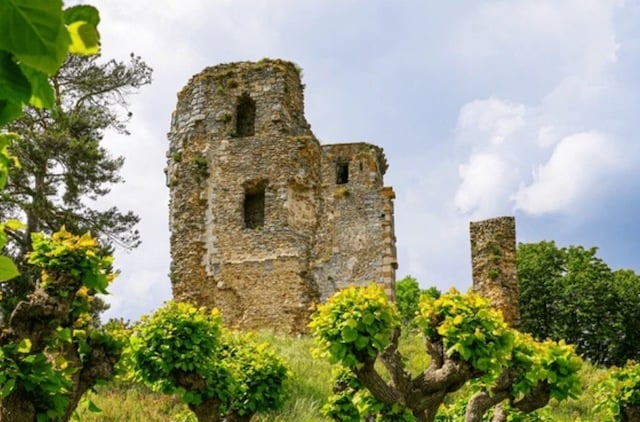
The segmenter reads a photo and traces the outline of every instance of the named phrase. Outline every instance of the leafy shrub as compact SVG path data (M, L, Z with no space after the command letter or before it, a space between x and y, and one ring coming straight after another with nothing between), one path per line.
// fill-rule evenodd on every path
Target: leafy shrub
M248 418L257 412L278 408L283 403L283 385L288 373L286 366L273 352L269 351L266 343L256 344L248 336L231 333L221 328L221 317L217 308L210 311L185 303L169 302L150 317L143 317L131 340L130 360L134 379L146 383L153 389L162 393L179 395L199 419L219 420L222 416Z
M639 420L640 416L640 365L633 361L629 361L625 367L619 368L611 368L607 377L598 387L597 393L599 399L596 405L596 410L601 410L606 413L607 421L632 421Z
M374 284L367 287L349 287L335 295L316 311L309 325L318 342L318 355L329 358L330 363L340 363L348 367L355 367L364 360L375 358L389 343L392 332L399 324L399 316L395 308L390 304L384 291Z
M422 297L419 306L420 311L416 321L417 325L421 328L425 337L433 342L442 341L448 357L456 357L490 376L495 376L500 371L510 355L515 339L513 332L508 327L497 310L490 308L488 300L474 293L463 295L452 289L438 298L427 296Z

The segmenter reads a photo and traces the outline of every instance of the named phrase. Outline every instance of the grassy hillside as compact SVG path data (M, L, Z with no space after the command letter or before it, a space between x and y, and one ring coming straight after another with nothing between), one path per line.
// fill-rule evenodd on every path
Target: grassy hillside
M286 388L288 399L283 409L268 415L258 415L252 420L263 422L271 421L288 422L320 422L329 420L321 415L320 410L325 400L331 393L331 367L326 361L313 358L311 352L313 342L307 337L296 338L263 332L259 334L259 338L270 343L288 362L293 375ZM114 382L99 388L98 393L91 396L91 400L103 410L99 413L92 413L85 409L80 409L79 416L81 421L142 421L146 422L163 421L188 422L195 421L186 407L176 398L164 396L154 393L142 386ZM551 420L561 422L599 420L598 415L594 415L591 410L594 404L593 387L604 376L606 371L584 364L582 375L584 392L579 400L568 400L561 403L552 403L544 413ZM406 356L412 356L408 366L415 373L429 361L422 351L420 341L414 338L405 338L402 344L402 349Z

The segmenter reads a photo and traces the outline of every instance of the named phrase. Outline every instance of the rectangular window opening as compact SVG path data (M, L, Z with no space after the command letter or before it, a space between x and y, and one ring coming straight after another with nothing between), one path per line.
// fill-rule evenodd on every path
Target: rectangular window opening
M336 184L344 184L348 183L349 179L349 163L347 162L338 162L336 166Z
M249 191L245 193L244 204L244 218L245 228L252 229L260 228L264 225L265 213L265 191L263 187L259 190L255 191Z

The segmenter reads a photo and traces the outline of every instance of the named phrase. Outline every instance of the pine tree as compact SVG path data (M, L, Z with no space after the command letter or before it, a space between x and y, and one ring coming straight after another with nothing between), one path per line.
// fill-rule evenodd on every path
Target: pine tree
M51 233L65 226L67 230L76 233L90 232L99 239L108 254L116 245L130 250L140 244L139 232L134 228L140 218L131 211L123 212L115 207L104 210L95 209L93 201L109 193L111 185L122 182L119 172L124 162L123 157L114 157L101 144L107 130L128 134L126 127L131 116L127 100L130 95L151 82L152 70L138 57L132 54L127 63L114 60L101 61L99 56L69 56L63 66L51 79L56 96L56 110L26 108L24 115L10 124L7 129L20 135L20 139L12 144L10 149L20 162L20 167L11 168L7 186L0 194L0 222L15 217L26 223L26 228L19 231L6 230L10 241L5 252L14 258L22 273L20 278L4 284L1 307L4 315L8 315L16 304L32 291L37 276L30 271L24 260L31 247L31 234L37 232Z

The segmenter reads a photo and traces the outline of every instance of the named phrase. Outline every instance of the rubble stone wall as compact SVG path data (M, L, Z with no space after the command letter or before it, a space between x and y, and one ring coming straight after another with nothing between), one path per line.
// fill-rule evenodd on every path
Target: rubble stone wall
M263 60L257 63L241 62L211 67L194 76L179 94L169 133L167 183L170 189L171 273L173 292L176 299L219 308L227 325L243 328L273 327L283 331L304 332L313 303L331 296L337 289L353 284L382 283L392 296L397 265L393 227L393 190L382 185L387 165L382 148L366 143L320 145L304 118L303 93L299 70L294 64L279 60ZM348 180L341 180L337 174L348 165Z
M516 230L514 217L499 217L491 219L470 223L473 288L476 292L489 299L494 307L501 311L506 322L511 326L516 328L520 325L519 292L517 276L516 251Z

